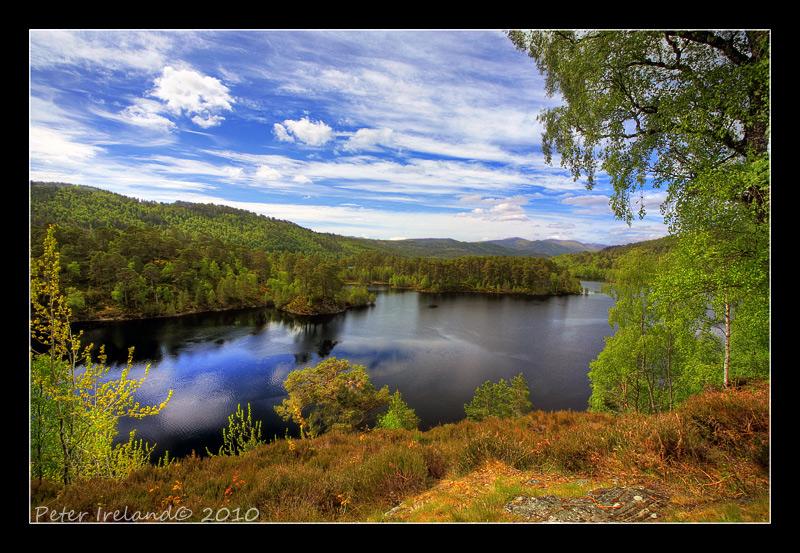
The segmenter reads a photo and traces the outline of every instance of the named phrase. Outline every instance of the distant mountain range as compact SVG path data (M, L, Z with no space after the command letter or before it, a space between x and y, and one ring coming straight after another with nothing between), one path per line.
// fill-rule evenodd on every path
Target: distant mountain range
M549 239L532 241L517 237L507 239L473 242L465 242L449 239L426 238L422 239L388 240L366 240L377 245L383 249L406 255L439 258L443 259L471 255L483 256L490 255L549 257L569 253L592 252L601 250L608 246L594 243L586 244L577 241Z
M585 251L592 252L601 250L607 247L607 245L595 243L583 243L572 240L565 240L551 239L530 241L519 237L514 237L501 240L496 240L491 242L510 249L534 253L541 253L546 256L559 255L565 253L580 253Z

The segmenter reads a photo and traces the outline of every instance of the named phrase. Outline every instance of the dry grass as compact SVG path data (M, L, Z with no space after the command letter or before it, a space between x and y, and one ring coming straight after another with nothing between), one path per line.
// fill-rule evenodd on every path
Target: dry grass
M83 521L150 515L177 520L178 512L190 521L252 519L263 522L350 522L359 521L460 522L513 522L502 506L512 498L524 494L583 494L596 487L644 484L667 491L671 498L667 521L769 521L769 388L764 383L752 387L723 392L710 392L688 402L676 412L657 416L629 415L620 417L574 412L535 412L520 419L446 425L423 432L377 430L362 434L329 433L313 440L278 440L240 457L184 458L166 467L147 467L123 481L89 480L64 489L54 484L31 485L31 520L66 519L65 512L85 513Z

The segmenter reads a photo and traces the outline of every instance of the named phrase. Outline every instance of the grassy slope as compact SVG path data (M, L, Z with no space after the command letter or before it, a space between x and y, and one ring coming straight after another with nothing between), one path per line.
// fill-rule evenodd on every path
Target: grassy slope
M656 416L635 415L615 416L574 412L535 412L521 419L447 425L422 432L376 430L359 435L327 434L312 440L277 440L241 457L185 458L167 466L142 469L120 483L101 480L82 482L64 491L54 484L32 485L31 510L33 521L37 507L88 513L84 520L95 521L99 507L102 512L175 512L181 506L197 520L208 514L257 514L260 522L366 522L389 521L430 522L515 522L502 507L515 496L550 494L579 496L596 487L647 485L671 496L661 521L727 521L762 522L770 520L769 439L769 388L765 382L735 390L710 392L692 399L675 412Z

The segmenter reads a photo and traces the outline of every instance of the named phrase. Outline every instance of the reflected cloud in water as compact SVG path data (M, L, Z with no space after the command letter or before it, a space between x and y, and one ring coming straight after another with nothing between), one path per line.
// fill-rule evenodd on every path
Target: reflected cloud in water
M87 327L86 342L104 343L112 363L124 363L128 347L135 347L135 367L131 378L141 377L147 364L151 365L149 377L136 397L143 404L161 403L170 388L174 390L173 399L160 415L119 426L126 436L128 425L137 427L137 437L144 438L177 455L206 450L201 440L210 440L212 452L237 405L251 404L254 418L262 421L263 438L284 437L288 424L278 418L273 409L286 396L282 384L292 370L313 365L330 356L365 366L374 385L401 391L404 400L419 414L423 428L464 419L464 404L470 401L477 387L489 380L509 379L522 372L529 384L535 408L585 410L591 390L588 382L589 363L602 350L604 337L612 334L606 319L613 300L605 295L541 298L480 294L427 294L383 288L378 291L376 306L324 317L306 318L290 316L270 308Z

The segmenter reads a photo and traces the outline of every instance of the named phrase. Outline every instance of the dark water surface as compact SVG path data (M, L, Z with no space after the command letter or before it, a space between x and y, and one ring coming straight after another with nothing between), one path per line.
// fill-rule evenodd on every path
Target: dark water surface
M605 337L613 333L607 322L612 299L604 294L542 298L484 294L430 294L378 288L376 305L332 316L309 318L293 317L269 308L142 321L95 325L85 329L84 343L104 344L111 364L124 363L129 347L134 347L134 366L130 378L140 378L148 364L151 372L135 398L143 405L160 403L173 388L173 399L159 415L119 424L122 437L135 427L139 438L157 444L156 452L180 457L193 451L203 455L207 446L214 453L221 443L222 431L239 404L251 405L254 419L262 420L262 437L267 440L294 433L294 425L281 420L272 409L286 397L282 384L290 371L314 365L324 358L335 357L366 366L371 382L378 388L387 384L392 392L399 389L405 401L422 420L421 428L462 420L477 387L489 380L509 379L522 372L529 385L535 409L585 411L591 391L588 376L590 362L603 349ZM599 290L600 283L583 282L591 290Z

